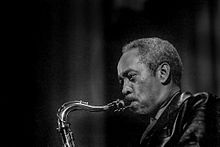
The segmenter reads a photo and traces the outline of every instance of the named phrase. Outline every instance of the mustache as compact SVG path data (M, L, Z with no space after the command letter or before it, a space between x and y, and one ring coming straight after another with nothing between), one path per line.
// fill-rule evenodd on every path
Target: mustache
M134 101L137 101L138 99L136 96L132 95L128 95L124 97L124 101L130 102L130 103Z

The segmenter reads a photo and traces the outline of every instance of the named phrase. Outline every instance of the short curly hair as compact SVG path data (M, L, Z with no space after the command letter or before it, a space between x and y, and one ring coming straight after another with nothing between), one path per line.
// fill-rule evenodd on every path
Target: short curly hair
M155 76L157 68L163 63L165 62L169 64L171 69L171 76L174 83L179 86L181 85L181 79L183 67L181 59L177 51L173 45L167 41L156 37L152 37L154 38L144 38L135 40L125 45L122 49L122 53L124 53L130 50L134 49L138 49L138 53L140 57L140 60L141 62L146 64L150 70L153 75Z

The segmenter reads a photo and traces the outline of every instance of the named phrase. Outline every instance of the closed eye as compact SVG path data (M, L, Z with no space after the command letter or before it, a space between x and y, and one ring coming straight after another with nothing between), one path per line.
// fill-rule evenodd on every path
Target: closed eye
M127 77L128 77L129 81L134 82L136 81L136 78L137 74L131 73L132 74L129 73Z

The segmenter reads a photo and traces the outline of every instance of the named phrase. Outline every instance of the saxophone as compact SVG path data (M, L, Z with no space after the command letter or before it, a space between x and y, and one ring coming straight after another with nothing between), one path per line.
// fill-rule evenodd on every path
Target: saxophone
M73 134L70 128L70 124L67 120L68 114L73 111L80 110L82 110L92 112L98 112L110 110L117 112L122 111L129 107L129 103L126 102L118 99L118 100L112 102L106 105L102 106L93 106L88 104L88 102L80 101L70 101L63 104L58 110L57 115L58 119L57 124L58 122L58 127L57 129L62 139L63 147L75 147L74 139Z

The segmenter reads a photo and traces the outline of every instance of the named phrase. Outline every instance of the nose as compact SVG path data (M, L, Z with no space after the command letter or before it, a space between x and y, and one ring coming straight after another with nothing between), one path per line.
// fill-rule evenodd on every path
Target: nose
M124 82L122 90L122 94L125 96L131 93L132 91L132 90L131 86L127 80L124 80Z

